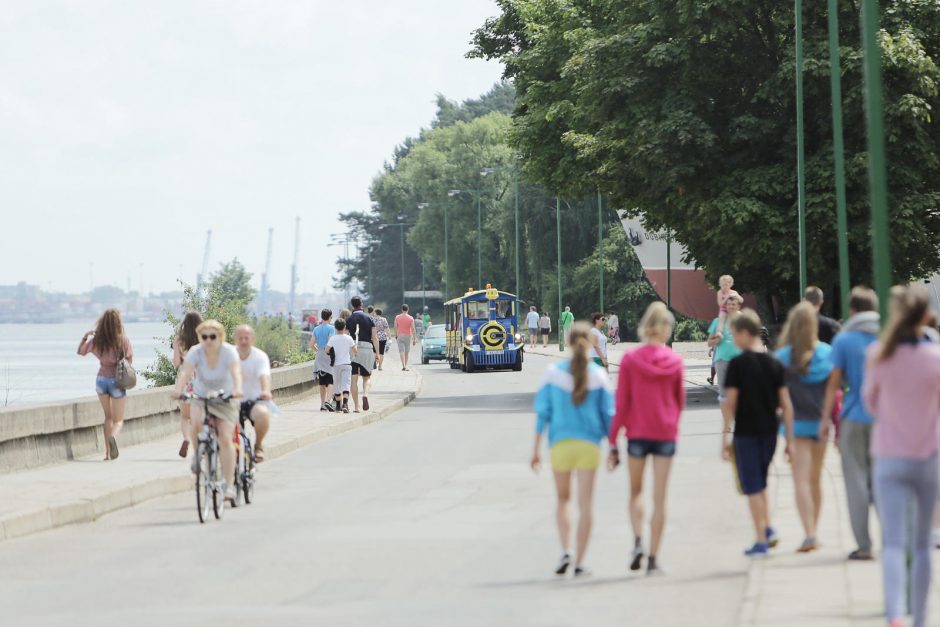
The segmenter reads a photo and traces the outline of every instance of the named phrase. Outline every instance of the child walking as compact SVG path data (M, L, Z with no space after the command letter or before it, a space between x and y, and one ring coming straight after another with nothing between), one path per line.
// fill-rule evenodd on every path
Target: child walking
M777 545L777 537L771 525L766 489L768 471L776 449L779 424L776 410L782 409L788 450L792 450L793 432L793 409L785 383L785 368L776 358L764 352L760 336L761 325L759 317L751 310L745 310L733 317L730 323L735 344L743 352L730 361L727 374L726 397L722 407L723 421L722 458L730 462L733 452L741 491L746 495L756 534L756 542L744 552L746 556L760 558L767 557L769 547Z
M541 468L540 451L543 434L547 430L557 496L556 520L562 547L562 555L554 574L564 575L571 565L571 522L569 508L571 497L571 480L573 473L577 479L579 517L577 531L577 544L574 565L574 576L579 577L589 574L583 564L592 525L593 494L596 472L600 459L600 442L609 434L614 407L614 401L606 371L589 360L589 352L592 347L591 328L587 323L579 322L573 325L569 337L571 358L548 368L542 385L535 398L535 411L537 415L536 436L530 466L535 473Z
M641 568L643 559L642 532L644 520L643 499L643 480L647 458L652 456L654 508L651 523L651 536L647 570L648 576L660 573L657 560L665 522L667 484L676 447L679 419L685 403L684 366L682 359L666 345L672 334L676 319L663 302L657 301L650 305L640 322L639 333L643 345L625 355L621 361L616 398L616 411L609 437L611 449L608 458L608 469L613 471L619 463L618 436L621 429L626 430L630 492L629 511L635 541L629 570L637 571Z
M352 357L358 353L354 340L348 333L345 319L339 317L334 324L336 333L330 336L326 346L333 358L332 362L334 393L334 410L340 410L344 413L349 413L348 401L351 388L352 372Z

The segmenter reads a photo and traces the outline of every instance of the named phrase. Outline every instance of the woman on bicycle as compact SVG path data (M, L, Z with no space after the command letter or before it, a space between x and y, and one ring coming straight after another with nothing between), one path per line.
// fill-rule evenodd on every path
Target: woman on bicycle
M234 478L235 458L234 435L240 404L232 400L242 397L242 376L239 356L235 347L225 343L226 334L223 325L219 322L211 319L203 322L196 329L201 342L189 350L178 375L173 397L179 400L191 379L196 398L219 397L219 402L208 403L208 412L215 418L219 438L222 473L226 484L225 499L233 502L236 497ZM194 401L191 406L191 441L198 441L198 434L202 429L205 416L205 405ZM193 472L199 464L198 452L193 455Z
M173 364L178 371L190 349L198 344L199 340L196 329L204 321L198 312L188 312L180 324L176 337L173 341ZM179 457L187 458L188 449L190 444L190 434L192 430L190 422L190 407L188 403L180 400L181 430L184 439L179 451ZM192 393L192 382L187 382L186 391Z
M123 426L126 401L126 391L118 387L116 381L116 368L122 357L132 363L133 353L131 344L125 333L119 311L112 308L105 311L96 323L96 328L84 334L77 350L78 355L84 356L90 353L97 357L100 365L96 380L96 391L105 416L104 427L104 439L106 443L105 461L116 459L119 455L116 438Z

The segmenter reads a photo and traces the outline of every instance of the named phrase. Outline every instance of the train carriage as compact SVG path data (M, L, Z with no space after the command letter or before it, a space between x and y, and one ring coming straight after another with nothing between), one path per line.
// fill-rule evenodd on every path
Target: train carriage
M466 372L482 369L494 369L503 368L518 371L522 369L525 342L518 325L519 314L525 305L515 295L495 289L488 284L485 290L470 290L460 297L444 303L447 342L446 349L447 360L451 367Z

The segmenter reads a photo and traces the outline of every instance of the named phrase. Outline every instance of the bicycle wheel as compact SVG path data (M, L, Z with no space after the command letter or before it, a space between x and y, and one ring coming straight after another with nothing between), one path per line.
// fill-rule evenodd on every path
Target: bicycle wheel
M214 515L216 519L221 519L224 512L225 500L220 476L221 474L219 466L219 455L216 449L210 457L210 466L212 469L212 502Z
M209 456L205 443L200 443L197 450L194 453L198 459L195 482L197 509L200 523L205 523L209 516L209 505L211 498L212 487L209 472Z
M243 496L242 491L242 478L245 474L245 458L243 450L236 450L236 463L234 475L236 497L232 505L233 509L241 505Z
M246 460L247 464L242 483L242 487L246 504L251 504L254 499L255 469L255 464L253 458L253 451L249 440L246 447Z

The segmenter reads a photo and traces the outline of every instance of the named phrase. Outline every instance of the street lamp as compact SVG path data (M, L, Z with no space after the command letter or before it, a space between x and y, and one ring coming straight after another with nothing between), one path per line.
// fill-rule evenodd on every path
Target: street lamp
M412 224L399 222L395 223L388 223L379 225L380 230L389 227L396 227L400 228L400 239L401 261L401 281L402 303L405 303L405 287L404 276L405 272L404 267L404 228L407 226L415 226Z
M358 238L352 236L348 233L336 233L330 235L331 242L328 246L344 246L344 259L349 260L349 243L358 242ZM348 303L350 299L348 275L344 287L345 301Z
M483 190L463 189L453 189L448 192L448 197L454 197L462 193L468 193L476 197L477 205L478 254L478 271L477 290L482 286L482 237L481 214L481 195Z
M514 205L515 229L515 244L514 248L515 260L515 294L520 297L520 227L519 214L520 188L517 168L514 165L511 169L512 173L515 199ZM487 167L480 170L480 176L486 176L496 171L498 168Z

